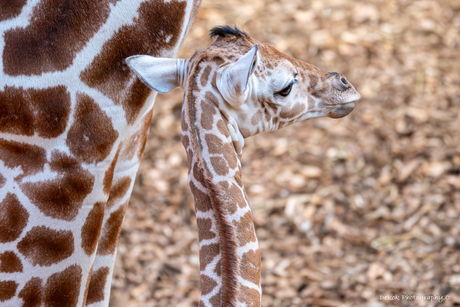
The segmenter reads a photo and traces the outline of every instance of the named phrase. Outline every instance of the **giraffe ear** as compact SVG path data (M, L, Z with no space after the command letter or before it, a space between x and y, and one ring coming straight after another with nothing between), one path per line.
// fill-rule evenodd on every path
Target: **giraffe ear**
M147 86L160 93L166 93L179 86L179 78L177 78L177 70L176 59L166 58L158 58L146 55L137 55L126 58L125 62Z
M229 102L234 102L238 104L242 102L242 96L248 88L248 81L255 69L257 58L258 45L256 43L249 51L234 63L229 66L223 71L219 80L217 83L217 87L225 99Z

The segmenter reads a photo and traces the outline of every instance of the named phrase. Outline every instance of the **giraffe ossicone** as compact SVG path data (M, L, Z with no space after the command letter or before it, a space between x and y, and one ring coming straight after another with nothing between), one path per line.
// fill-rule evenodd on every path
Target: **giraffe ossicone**
M325 72L312 65L290 57L263 43L257 41L239 29L223 26L211 29L211 38L217 38L211 45L197 52L189 59L164 60L143 56L135 56L127 59L127 63L146 84L160 92L166 92L180 85L185 90L184 103L182 109L182 141L187 153L189 165L189 185L194 196L200 244L201 306L261 306L260 253L254 227L248 198L243 186L240 160L245 138L263 132L276 130L290 124L312 118L323 117L342 118L353 110L361 96L342 74Z

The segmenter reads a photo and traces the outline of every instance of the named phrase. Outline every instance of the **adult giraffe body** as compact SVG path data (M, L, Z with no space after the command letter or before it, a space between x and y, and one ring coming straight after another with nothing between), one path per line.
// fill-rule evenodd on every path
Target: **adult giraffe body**
M111 276L123 218L148 133L155 93L142 84L123 62L126 57L140 53L160 57L175 57L195 17L200 0L83 0L73 1L51 0L0 1L0 306L108 306Z

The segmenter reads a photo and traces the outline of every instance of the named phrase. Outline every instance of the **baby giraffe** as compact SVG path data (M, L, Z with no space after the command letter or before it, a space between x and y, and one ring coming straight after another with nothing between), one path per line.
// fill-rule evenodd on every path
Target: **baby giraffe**
M239 29L223 26L211 29L210 36L216 39L209 47L196 52L190 59L166 59L140 55L127 58L127 63L146 84L158 92L166 93L178 86L186 89L182 111L182 141L187 153L189 165L189 185L194 196L200 246L201 297L199 306L261 306L260 264L261 258L247 195L243 186L240 160L245 138L262 132L276 130L289 124L312 118L327 116L334 118L344 117L352 111L360 95L342 74L325 72L312 65L292 58L261 42L257 41Z

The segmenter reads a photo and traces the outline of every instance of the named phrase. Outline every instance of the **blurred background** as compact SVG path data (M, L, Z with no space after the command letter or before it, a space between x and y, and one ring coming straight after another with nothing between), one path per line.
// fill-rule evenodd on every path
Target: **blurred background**
M460 0L203 0L195 23L180 52L180 57L187 57L209 44L208 31L216 25L235 24L257 39L272 45L281 51L326 70L343 73L363 96L351 114L339 120L325 118L312 120L248 139L243 152L243 180L250 198L262 255L263 306L452 306L460 304L460 148ZM123 226L112 286L111 306L197 306L199 298L199 270L197 229L192 198L187 182L187 159L180 141L180 114L183 90L177 89L166 95L158 95L149 139ZM450 295L446 302L380 300L380 295Z

